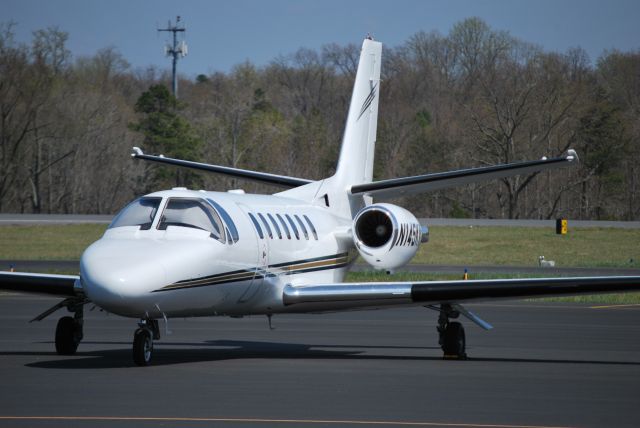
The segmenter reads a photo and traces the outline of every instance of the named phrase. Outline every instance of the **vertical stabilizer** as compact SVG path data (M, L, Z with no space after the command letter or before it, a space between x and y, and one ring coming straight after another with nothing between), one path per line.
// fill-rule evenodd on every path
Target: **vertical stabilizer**
M365 39L362 48L342 143L337 169L332 181L335 186L344 187L372 181L373 166L378 114L380 73L382 44L369 39Z
M351 218L368 202L363 195L351 195L350 189L354 185L372 182L374 156L377 127L382 44L366 38L363 43L349 109L336 172L333 176L321 181L295 188L278 194L297 199L312 201L316 204L329 208L338 215Z

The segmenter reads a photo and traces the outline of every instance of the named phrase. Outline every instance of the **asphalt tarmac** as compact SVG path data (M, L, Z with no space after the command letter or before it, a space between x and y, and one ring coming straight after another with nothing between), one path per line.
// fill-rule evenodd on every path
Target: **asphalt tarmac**
M131 361L131 342L136 322L94 310L85 316L85 339L74 357L55 355L53 337L59 312L39 323L28 324L29 320L58 301L50 298L4 294L0 298L0 427L136 427L159 426L201 427L326 426L528 427L640 427L640 306L605 307L525 302L468 305L471 309L496 327L488 333L465 321L469 359L465 361L442 361L435 328L437 313L421 308L413 308L320 315L274 316L271 331L264 317L169 320L172 333L156 343L153 367L135 367Z

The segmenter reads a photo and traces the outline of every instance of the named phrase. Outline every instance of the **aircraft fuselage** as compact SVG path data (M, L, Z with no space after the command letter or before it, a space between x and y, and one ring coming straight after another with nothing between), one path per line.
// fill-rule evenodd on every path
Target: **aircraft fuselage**
M335 216L327 206L313 206L286 197L183 190L179 189L154 193L144 197L159 203L151 221L143 227L137 225L110 227L101 238L85 251L81 259L81 274L84 291L89 299L110 312L125 316L140 318L265 314L287 312L281 298L285 284L299 285L342 282L354 247L352 242L339 238L331 232L350 225L350 220ZM163 223L171 201L192 201L194 205L208 205L215 218L214 233L186 223ZM193 215L195 224L200 219Z

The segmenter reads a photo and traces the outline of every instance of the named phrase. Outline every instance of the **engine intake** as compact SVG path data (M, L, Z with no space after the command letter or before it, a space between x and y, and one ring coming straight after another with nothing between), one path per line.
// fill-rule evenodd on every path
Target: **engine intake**
M356 247L366 261L377 269L392 270L399 268L410 261L416 253L421 242L425 242L428 235L428 230L420 225L414 215L405 209L391 204L374 204L363 209L356 215L353 225L354 232L353 237Z
M383 246L391 239L394 229L392 215L385 210L373 209L362 213L359 219L356 223L356 233L361 242L367 247L376 248Z

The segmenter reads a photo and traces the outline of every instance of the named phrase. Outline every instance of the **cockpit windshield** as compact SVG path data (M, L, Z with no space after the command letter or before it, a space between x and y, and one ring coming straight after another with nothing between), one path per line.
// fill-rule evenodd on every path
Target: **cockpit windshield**
M109 226L109 229L118 227L129 226L140 226L141 231L150 229L162 198L158 197L143 197L132 202L125 207L114 219Z
M171 198L163 212L158 227L159 230L164 230L169 226L176 226L187 227L205 230L211 233L213 238L223 241L225 236L221 233L222 227L222 222L210 205L199 199L175 198Z

